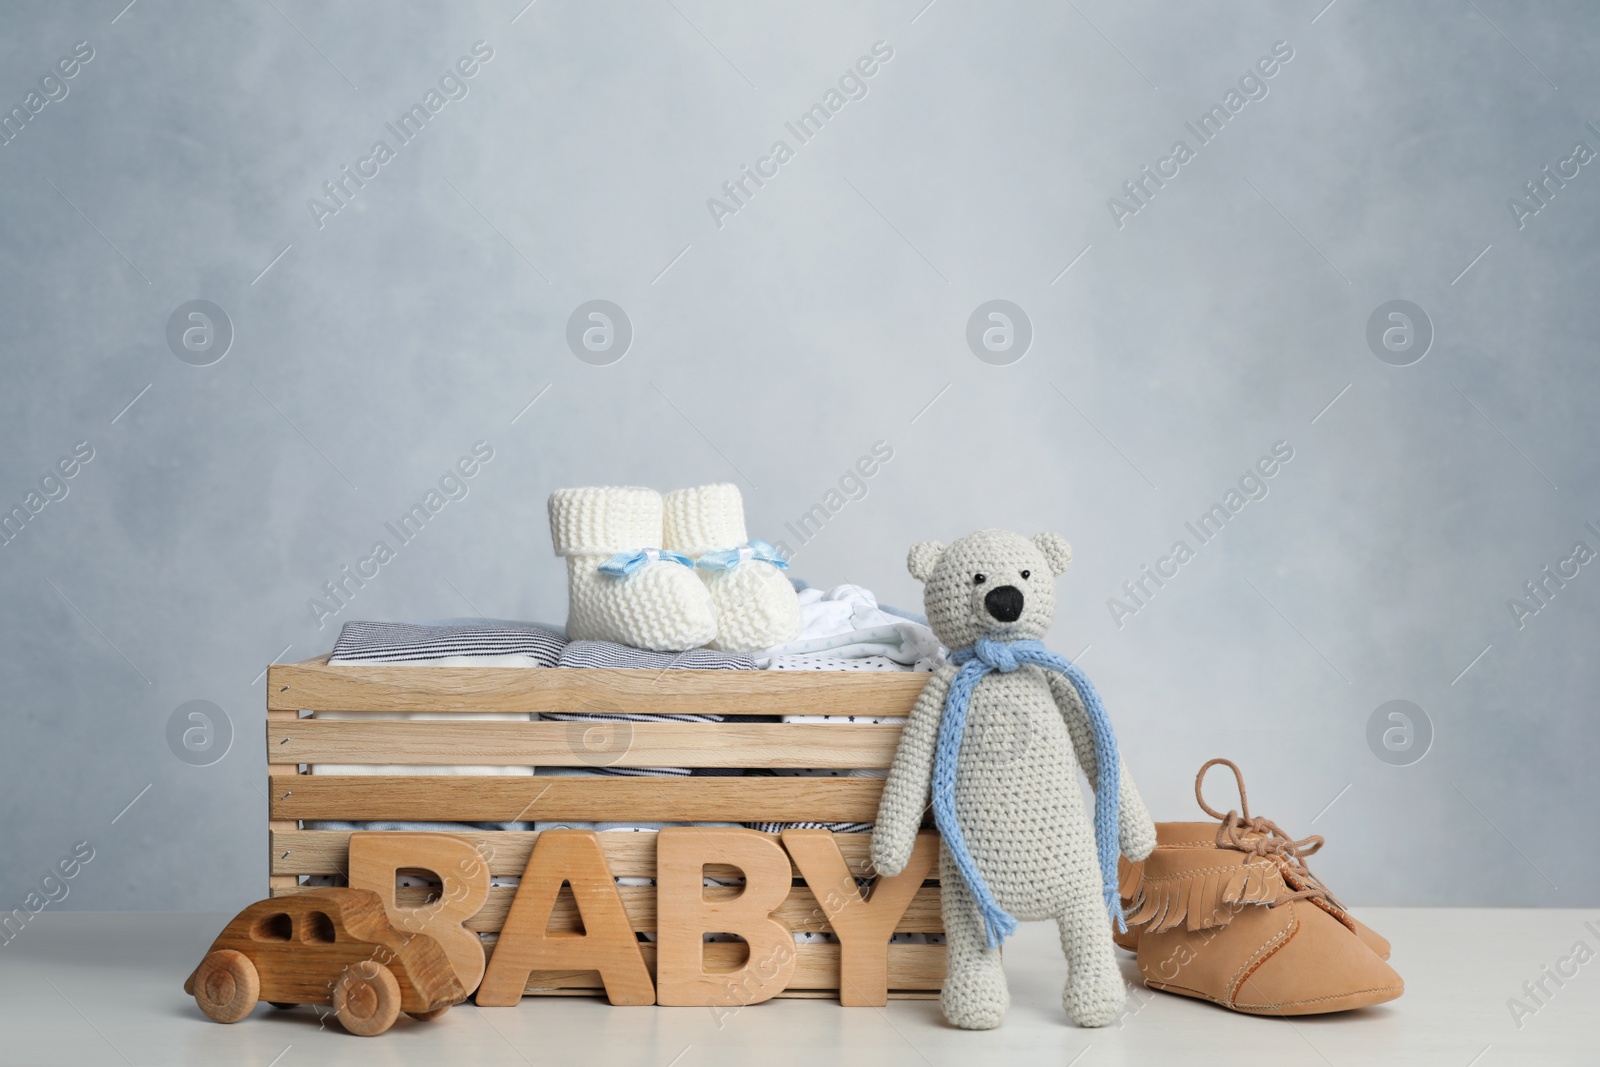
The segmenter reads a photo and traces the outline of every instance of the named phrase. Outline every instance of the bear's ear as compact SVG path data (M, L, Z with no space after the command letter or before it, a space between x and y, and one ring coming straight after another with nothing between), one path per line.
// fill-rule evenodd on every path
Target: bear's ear
M926 582L930 578L937 563L945 548L942 543L935 541L924 541L912 546L907 555L907 566L911 575L920 581Z
M1041 553L1055 575L1061 575L1070 565L1072 556L1070 544L1061 535L1053 533L1041 533L1032 538L1032 543Z

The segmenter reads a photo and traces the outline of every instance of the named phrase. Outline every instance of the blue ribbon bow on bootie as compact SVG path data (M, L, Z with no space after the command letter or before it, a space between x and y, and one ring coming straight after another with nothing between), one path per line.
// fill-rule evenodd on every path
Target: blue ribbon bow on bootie
M787 569L788 563L773 545L762 540L752 539L744 545L734 548L703 553L695 560L695 565L705 570L731 570L743 562L751 560L768 563L780 569Z
M618 577L630 575L648 563L664 560L692 568L694 564L687 556L668 550L653 548L643 548L628 552L619 552L598 565L598 570L602 573Z
M1127 931L1117 884L1117 857L1119 850L1119 804L1120 762L1115 738L1105 710L1092 683L1073 663L1051 652L1039 640L999 641L979 639L974 646L953 651L948 659L961 668L950 684L937 736L931 792L936 825L984 920L987 947L994 948L1016 930L1017 922L995 899L968 849L955 812L954 799L957 764L972 691L985 675L995 670L1007 674L1027 662L1062 674L1071 682L1082 700L1094 739L1096 764L1094 831L1105 904L1119 931Z

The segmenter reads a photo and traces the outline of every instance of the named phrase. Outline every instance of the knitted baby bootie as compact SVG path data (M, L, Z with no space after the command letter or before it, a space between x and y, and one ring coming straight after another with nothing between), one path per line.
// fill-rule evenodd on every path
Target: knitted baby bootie
M792 641L802 628L798 597L782 571L787 565L778 552L766 542L748 540L740 492L735 485L723 483L673 491L665 495L664 547L696 558L697 571L716 604L718 634L710 647L730 651L759 650Z
M691 559L663 549L663 503L661 493L642 487L587 487L556 490L548 499L549 520L555 553L567 558L569 598L568 636L573 639L605 640L658 651L683 651L704 645L717 635L717 614L709 591L696 575Z

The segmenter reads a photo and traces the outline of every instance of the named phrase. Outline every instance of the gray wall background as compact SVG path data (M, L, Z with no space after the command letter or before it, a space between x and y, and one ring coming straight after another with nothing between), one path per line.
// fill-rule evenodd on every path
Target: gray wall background
M1597 742L1596 567L1586 566L1519 630L1506 602L1580 540L1600 550L1594 344L1600 163L1584 166L1520 229L1506 202L1581 142L1600 150L1600 18L1585 4L1300 2L1239 4L903 2L734 5L705 2L405 4L111 2L9 7L0 18L0 103L10 109L82 39L95 56L0 152L0 294L6 374L0 401L0 500L8 509L81 440L95 456L0 554L7 731L0 752L0 910L10 910L79 839L96 849L62 908L229 910L265 893L264 665L323 653L348 618L564 617L564 571L550 551L543 501L559 485L740 483L753 533L799 548L794 571L819 585L859 581L900 605L920 598L902 563L908 544L988 526L1063 532L1076 547L1050 644L1080 660L1104 693L1133 768L1158 818L1192 817L1192 773L1213 754L1242 762L1259 812L1332 841L1313 865L1349 901L1372 904L1594 905L1600 860L1590 848ZM323 629L307 603L480 439L495 459ZM321 229L306 204L481 39L494 58ZM1106 605L1279 440L1295 458L1120 629ZM705 203L770 145L880 39L895 53L830 123L719 229ZM1294 57L1147 205L1117 227L1106 201L1170 146L1280 40ZM624 358L605 367L579 361L564 340L572 310L597 297L623 306L636 334ZM221 362L192 367L168 349L168 316L193 298L224 308L236 336ZM995 297L1021 305L1035 334L1021 361L990 366L967 347L967 317ZM1421 362L1394 367L1367 346L1368 317L1393 298L1420 304L1436 335ZM190 699L220 705L235 731L227 757L197 768L168 749L167 720ZM880 438L895 458L803 548L784 531ZM1420 707L1433 732L1425 759L1394 766L1368 746L1368 718L1396 698Z

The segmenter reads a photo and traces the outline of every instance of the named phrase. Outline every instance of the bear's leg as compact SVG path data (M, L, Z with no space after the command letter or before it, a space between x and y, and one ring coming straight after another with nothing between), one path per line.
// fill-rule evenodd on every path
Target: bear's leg
M947 942L947 972L941 996L941 1008L947 1020L960 1028L972 1030L992 1029L1000 1024L1009 1004L1009 996L998 950L987 948L983 922L975 901L949 857L947 849L941 846L940 869L943 923Z
M1100 1027L1115 1021L1124 1009L1126 996L1125 987L1116 961L1107 912L1096 880L1086 879L1071 889L1064 911L1057 919L1062 945L1070 970L1063 995L1063 1008L1075 1024L1084 1027Z

